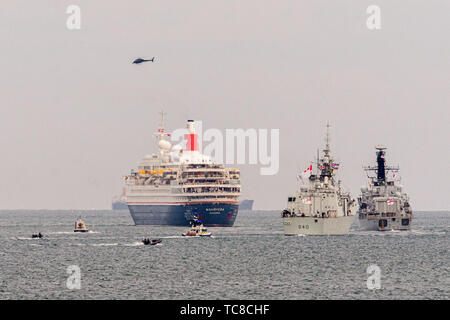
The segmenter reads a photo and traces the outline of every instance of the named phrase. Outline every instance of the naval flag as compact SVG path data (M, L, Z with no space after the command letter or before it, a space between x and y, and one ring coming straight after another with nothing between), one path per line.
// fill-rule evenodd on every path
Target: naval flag
M306 169L300 174L299 173L297 177L299 181L303 181L303 180L309 172L309 175L312 171L312 165L311 165Z

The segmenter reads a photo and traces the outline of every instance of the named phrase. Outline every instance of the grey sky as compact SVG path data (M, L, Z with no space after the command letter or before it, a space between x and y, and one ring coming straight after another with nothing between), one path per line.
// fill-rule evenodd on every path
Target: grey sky
M340 177L355 197L366 180L361 165L374 163L374 145L381 143L388 147L387 160L401 167L402 183L411 200L414 209L449 209L450 153L449 143L450 67L449 17L450 1L440 1L189 1L35 0L2 1L0 15L0 142L2 153L0 163L0 208L109 208L112 197L121 192L122 177L145 155L155 150L152 134L159 123L158 110L165 108L168 129L184 126L187 118L202 120L205 128L280 128L281 150L279 175L259 176L259 166L241 166L244 197L254 197L256 209L279 209L284 206L287 195L296 190L296 171L306 168L324 142L325 123L328 119L332 126L332 151L341 161ZM66 7L72 4L80 5L82 12L82 29L70 32L66 27ZM371 3L381 6L382 29L377 32L366 29L366 9ZM156 63L137 66L129 63L136 57L156 58Z

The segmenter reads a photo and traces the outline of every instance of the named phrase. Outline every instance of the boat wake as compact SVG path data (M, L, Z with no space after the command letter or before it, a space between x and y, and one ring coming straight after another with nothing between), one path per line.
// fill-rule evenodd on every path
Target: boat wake
M83 232L65 231L57 231L53 232L49 232L45 234L60 235L75 234L75 235L79 234L83 234ZM84 232L84 234L89 233L93 234L97 234L101 232L89 230L88 232Z
M63 234L74 234L74 232L73 231L69 232L71 231L58 231L54 232L49 232L48 234L58 235Z
M448 232L444 231L433 231L415 230L411 230L411 233L417 235L444 235Z
M119 244L117 243L100 243L96 244L92 244L92 246L116 246Z
M126 246L143 246L144 244L143 243L139 241L140 242L135 242L131 244L123 244Z

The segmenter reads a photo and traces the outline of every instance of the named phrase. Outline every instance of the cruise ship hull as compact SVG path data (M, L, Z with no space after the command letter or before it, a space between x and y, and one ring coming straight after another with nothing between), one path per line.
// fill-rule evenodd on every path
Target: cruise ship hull
M191 220L195 217L200 218L205 226L218 227L226 226L231 227L233 225L238 213L238 203L202 202L200 203L166 204L133 204L129 203L128 206L131 215L134 221L135 225L159 225L182 226L189 226Z
M304 217L287 217L283 218L284 230L285 235L346 235L349 233L351 225L353 224L355 218L355 214L351 216L349 216L334 218L326 218Z
M368 218L359 219L359 226L360 230L371 231L381 231L402 230L411 230L411 218L402 218L382 217L379 218L367 219Z

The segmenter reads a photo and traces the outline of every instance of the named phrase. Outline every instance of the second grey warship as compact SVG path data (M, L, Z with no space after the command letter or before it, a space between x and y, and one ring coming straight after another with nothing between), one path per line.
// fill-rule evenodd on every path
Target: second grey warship
M308 181L300 187L300 191L288 197L287 207L282 213L282 217L285 235L345 235L349 233L350 228L354 221L356 208L356 201L351 198L349 193L345 192L341 189L340 181L336 183L334 176L339 164L334 162L330 155L329 137L327 129L326 145L323 157L317 160L317 172L312 174L312 165L302 174L309 174Z
M361 187L361 195L358 199L359 203L359 224L361 229L366 230L382 231L389 230L409 230L411 227L411 222L413 215L409 202L408 196L402 190L402 186L395 184L399 167L386 166L385 159L385 152L386 148L380 145L376 146L377 152L377 166L373 167L369 166L365 168L369 182L369 187ZM390 171L392 174L392 178L387 177ZM371 172L376 172L376 176L371 175Z

